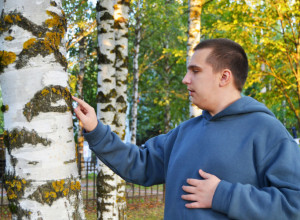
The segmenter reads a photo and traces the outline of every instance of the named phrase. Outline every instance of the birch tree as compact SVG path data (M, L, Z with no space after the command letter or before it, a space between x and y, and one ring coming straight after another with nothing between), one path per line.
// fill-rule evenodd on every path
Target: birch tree
M115 128L115 132L124 142L125 136L126 121L127 99L127 88L128 62L128 30L129 8L129 0L117 0L116 4L114 7L115 11L114 12L115 41L115 51L116 55L115 59L116 79L116 109L114 119ZM118 215L118 219L126 219L126 183L121 177L117 176L116 180L117 184L117 199Z
M131 125L131 143L136 144L137 124L137 114L139 94L138 92L139 74L139 62L138 64L140 49L141 34L141 30L140 19L141 21L140 15L141 17L140 10L140 5L141 1L137 0L137 2L135 20L136 21L134 33L135 33L134 45L133 70L133 97L131 113L132 118Z
M187 54L187 66L189 63L190 59L193 54L193 50L198 43L200 43L201 31L200 33L201 25L201 17L202 9L204 5L205 4L211 1L211 0L206 1L204 0L189 0L188 5L189 3L189 16L188 27L189 25L188 33ZM198 116L202 114L202 110L200 109L195 105L191 103L190 104L190 117L194 117Z
M85 37L79 41L79 73L77 77L77 87L78 97L82 99L83 99L83 83L85 68L85 57L86 59L85 50L86 45L85 42ZM80 169L81 177L85 175L85 166L83 154L84 139L83 134L83 127L81 121L79 121L79 125L77 141L78 147L78 152L80 156Z
M68 76L66 72L66 63L64 43L64 35L66 31L66 20L59 1L24 0L20 1L10 1L0 0L1 18L0 41L1 41L0 78L3 100L5 108L4 119L5 125L4 140L6 148L6 155L5 186L13 219L84 219L83 207L80 190L81 186L76 163L76 155L72 123L72 105L68 82Z
M114 15L114 1L108 0L98 0L96 8L97 12L96 17L97 21L98 41L98 83L97 106L97 117L105 124L110 125L113 132L115 129L115 125L114 121L116 108L116 100L117 92L115 87L116 85L116 77L115 60L116 56L115 51ZM118 216L117 212L118 208L116 204L117 198L117 187L116 174L99 160L99 168L97 178L97 219L114 219Z

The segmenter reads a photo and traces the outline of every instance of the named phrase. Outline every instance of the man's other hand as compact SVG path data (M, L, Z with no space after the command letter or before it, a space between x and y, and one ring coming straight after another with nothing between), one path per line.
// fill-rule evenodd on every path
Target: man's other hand
M73 100L77 102L78 104L77 108L74 109L77 118L81 121L84 129L88 132L89 132L95 129L98 123L96 114L94 108L89 105L84 101L76 97L72 96Z
M195 179L187 179L187 183L191 186L184 186L182 187L185 192L189 193L190 194L180 196L182 199L190 201L195 201L191 203L187 203L185 206L188 208L211 208L212 206L212 202L215 191L218 185L221 180L215 176L211 174L207 173L200 169L199 172L200 176L204 178L203 180Z

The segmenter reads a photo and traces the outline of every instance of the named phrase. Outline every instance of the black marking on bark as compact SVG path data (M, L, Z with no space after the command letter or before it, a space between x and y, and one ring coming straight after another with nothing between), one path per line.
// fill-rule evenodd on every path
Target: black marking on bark
M102 28L99 30L100 35L101 34L108 33L106 29Z
M116 101L116 102L124 104L126 104L126 100L125 100L123 95L119 96Z
M115 113L114 118L112 122L113 125L116 125L116 127L120 127L118 115L117 117L117 113L116 115ZM117 133L116 131L115 133Z
M31 161L29 162L28 163L28 164L33 165L35 165L39 163L38 161Z
M104 199L110 198L113 196L109 195L110 192L116 189L116 187L114 187L108 184L107 183L108 180L113 180L113 177L109 175L104 175L103 171L100 171L97 176L97 196L98 198L102 198L101 202L99 201L97 201L97 209L102 213L109 211L110 210L106 207L113 205L110 203L106 203L105 204ZM98 215L98 219L103 219L103 215L99 216Z
M127 80L122 80L124 81L120 80L116 80L116 85L119 87L123 85L126 85L127 84ZM120 71L123 69L118 70Z
M100 53L99 55L98 53L98 64L111 64L114 62L109 59L108 58L106 54L104 54Z
M117 95L117 93L115 89L112 89L109 93L105 95L101 90L97 95L97 103L109 103L111 102L111 98L115 98Z
M113 112L115 111L115 108L110 104L108 105L103 109L100 110L103 112L110 112L108 111Z
M118 110L119 113L126 113L127 107L126 105L125 107Z
M112 15L110 13L106 12L104 12L102 16L100 18L101 21L109 20L113 20L114 19Z
M10 161L11 165L15 168L17 163L18 162L16 158L10 154Z
M57 3L54 1L50 1L50 5L56 7L57 7Z
M1 107L1 111L4 113L8 111L9 110L9 106L7 105L2 105Z
M38 40L37 42L30 47L25 49L25 47L18 56L19 59L16 62L16 68L19 69L24 68L22 67L26 66L29 61L30 58L35 57L40 54L41 55L44 57L48 56L49 54L53 53L56 60L58 62L66 69L67 67L67 63L66 59L58 50L58 48L56 48L52 45L50 44L46 45L44 40Z
M62 112L72 111L73 114L72 100L71 95L67 87L65 88L61 86L55 86L51 85L51 86L46 87L42 90L38 91L30 101L25 106L23 110L24 115L28 121L31 121L33 117L37 116L41 112L59 112L64 113ZM55 103L60 100L65 100L66 104L67 105L59 106L51 106L51 103Z
M68 161L63 162L65 163L63 164L67 164L76 162L76 158L73 159Z
M44 26L43 25L41 26L37 25L29 20L20 13L14 12L12 12L8 14L3 13L3 19L1 19L0 24L0 34L7 31L11 32L10 28L14 25L16 25L27 31L32 33L35 37L44 37L48 29Z
M44 144L42 145L46 146L51 144L51 141L48 140L39 136L34 130L30 131L29 131L24 128L20 130L15 128L11 131L7 132L9 131L4 132L4 142L9 154L11 154L11 151L14 149L18 149L24 146L25 143L30 143L28 144L36 145L39 143Z
M102 6L100 2L101 1L97 1L96 7L96 11L99 12L107 10L107 8L103 7Z
M111 83L113 81L107 78L102 81L106 83Z
M118 3L116 4L121 4L129 7L130 5L130 0L120 0L116 2Z

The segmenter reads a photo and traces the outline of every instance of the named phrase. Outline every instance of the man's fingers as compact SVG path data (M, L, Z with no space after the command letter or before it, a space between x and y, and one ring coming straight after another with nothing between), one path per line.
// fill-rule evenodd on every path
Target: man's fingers
M188 180L187 178L187 183L190 185L195 186L197 186L202 183L200 182L203 180L194 179L190 178Z
M192 186L182 186L182 188L185 192L190 193L195 193L196 192L196 188Z
M88 104L84 101L74 96L72 96L73 100L79 103L79 105L80 105L85 108L87 109L91 106Z
M200 202L192 202L194 203L189 203L185 204L186 208L211 208L209 207L204 204Z
M74 108L76 109L74 110L78 119L82 120L85 116L85 114L81 111L80 107L76 107L78 108Z
M212 176L214 175L204 172L201 168L199 171L200 176L204 178L205 179L207 179L211 177Z
M192 201L197 201L197 198L195 194L190 194L186 195L182 195L181 198L185 200Z
M198 202L192 202L194 203L189 203L185 204L186 208L205 208L203 207L202 207L200 203Z

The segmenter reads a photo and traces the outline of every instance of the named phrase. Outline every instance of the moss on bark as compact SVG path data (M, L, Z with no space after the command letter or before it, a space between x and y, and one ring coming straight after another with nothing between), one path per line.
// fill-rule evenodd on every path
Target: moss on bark
M10 30L11 26L16 25L29 32L36 37L29 40L24 43L22 52L18 56L11 54L13 52L7 52L0 55L0 73L3 72L5 67L9 64L15 62L17 56L16 67L18 69L23 68L28 62L31 57L35 57L40 54L44 57L53 53L56 60L59 63L66 69L67 67L67 63L66 59L59 50L61 44L65 34L67 27L67 23L64 15L61 16L51 11L45 11L51 18L46 20L42 25L37 25L26 18L20 13L14 12L7 14L3 13L4 19L1 19L0 24L0 35ZM49 2L53 7L54 1ZM14 37L10 36L10 40Z
M30 182L18 177L13 174L9 173L8 173L4 175L4 186L6 190L7 194L7 197L9 201L9 207L12 214L12 216L16 216L18 220L19 219L23 219L23 217L25 217L29 218L30 214L31 214L30 211L22 209L20 206L19 201L24 195L25 188L29 186L30 186Z
M69 197L74 195L78 197L81 189L81 186L80 181L73 178L69 178L71 179L65 179L52 181L48 181L47 183L40 186L28 197L42 204L48 204L50 207L53 203L53 202L61 198L66 197L70 198Z
M9 154L11 154L11 152L13 149L17 149L23 147L25 143L30 143L28 144L36 145L39 143L40 143L45 146L52 144L50 143L52 142L48 140L39 136L34 130L29 131L24 128L20 130L15 128L11 131L5 131L4 134L3 139L4 137L4 142Z
M26 117L28 121L31 121L33 117L37 116L41 112L63 112L72 111L73 113L72 100L71 95L67 87L58 86L54 86L52 85L47 87L46 87L42 90L38 91L30 101L25 106L23 110L23 113L25 117ZM51 103L55 103L60 100L65 100L66 104L67 105L57 106L52 106Z

